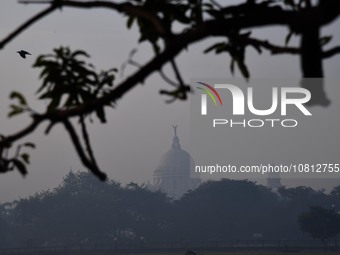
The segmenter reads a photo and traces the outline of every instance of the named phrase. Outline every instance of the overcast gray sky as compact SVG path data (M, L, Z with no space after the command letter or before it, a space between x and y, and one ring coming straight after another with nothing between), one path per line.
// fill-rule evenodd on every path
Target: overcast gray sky
M73 49L83 49L91 55L90 61L100 70L121 66L126 60L130 51L135 48L139 49L134 58L142 63L150 58L150 46L137 44L138 36L136 30L127 31L126 26L126 19L114 12L106 10L82 10L65 8L61 11L57 11L31 27L0 51L0 65L1 91L0 109L1 133L7 134L19 129L30 120L26 117L7 118L10 91L21 90L35 109L42 111L45 103L36 101L35 93L40 84L38 78L39 70L33 69L32 65L38 55L51 52L54 47L69 46ZM100 167L107 172L110 178L126 183L133 181L142 183L152 179L152 174L160 158L170 147L173 134L172 125L177 124L182 148L188 148L190 131L189 114L189 102L164 103L167 98L159 95L159 89L168 88L166 84L155 74L119 101L115 110L108 109L108 122L105 126L97 123L91 125L92 140ZM43 127L25 139L36 142L37 149L32 151L28 177L23 178L17 171L0 175L0 203L29 195L41 190L56 187L71 168L75 171L85 169L80 163L66 133L61 126L56 126L49 136L43 136ZM186 80L197 77L220 77L231 76L229 69L229 60L228 56L203 55L201 51L217 39L212 39L191 47L179 57L177 61ZM247 59L252 77L300 77L299 58L292 56L283 56L271 57L267 52L259 56L254 50L247 50ZM0 3L1 8L0 23L0 37L3 38L28 18L44 7L37 5L23 5L11 0L5 0ZM338 98L340 87L327 87L327 92L333 103L329 108L314 108L313 111L321 115L333 115L339 110L340 102ZM280 28L257 31L257 35L269 38L278 43L283 43L288 30ZM325 76L336 80L339 76L340 57L338 56L324 63ZM334 38L330 46L340 44L340 21L326 28L322 34L333 34ZM33 53L25 60L21 59L16 53L20 48ZM336 185L335 181L319 181L311 185L318 187ZM127 66L126 74L133 72L135 67ZM165 69L172 75L171 71L167 66ZM205 180L211 176L201 176ZM333 135L339 130L333 130ZM236 77L240 76L237 71Z

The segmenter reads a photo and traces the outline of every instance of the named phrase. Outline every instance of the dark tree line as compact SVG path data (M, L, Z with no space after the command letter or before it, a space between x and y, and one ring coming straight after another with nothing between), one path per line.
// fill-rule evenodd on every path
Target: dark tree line
M324 248L327 248L327 241L330 239L335 239L335 242L337 242L336 238L338 233L340 233L340 212L336 210L335 206L330 209L323 208L319 206L311 206L308 212L305 212L300 215L298 220L301 228L304 232L310 233L313 238L321 240L322 244L323 244Z
M224 179L219 181L213 181L205 182L195 190L187 193L180 200L172 200L163 193L158 191L151 191L150 187L133 183L123 186L115 181L101 182L89 173L80 172L76 173L70 172L64 179L63 183L53 190L43 191L24 199L0 205L0 243L2 247L33 245L31 246L96 244L119 242L134 242L142 239L146 241L163 241L242 240L252 239L254 233L262 233L264 240L280 240L305 239L309 237L301 231L309 232L313 238L321 239L320 234L310 229L318 225L320 217L315 221L312 215L308 212L309 208L321 208L338 212L340 204L339 186L335 188L331 194L326 194L322 191L316 191L308 187L282 188L275 192L264 186L245 180L240 181ZM336 234L340 229L339 224L336 229L329 230ZM324 241L335 236L333 235L323 236Z

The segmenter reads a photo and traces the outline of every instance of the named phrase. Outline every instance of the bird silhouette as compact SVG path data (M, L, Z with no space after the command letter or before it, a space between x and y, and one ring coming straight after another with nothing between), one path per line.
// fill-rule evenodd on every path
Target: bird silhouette
M32 55L30 53L24 50L19 50L21 51L17 51L17 52L21 57L25 59L26 57L26 55Z

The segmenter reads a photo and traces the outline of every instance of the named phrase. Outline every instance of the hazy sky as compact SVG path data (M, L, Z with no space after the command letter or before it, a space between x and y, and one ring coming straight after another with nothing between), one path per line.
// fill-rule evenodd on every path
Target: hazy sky
M31 27L0 51L0 63L1 91L0 109L1 133L7 134L19 129L30 120L25 116L7 119L9 101L8 96L11 91L16 90L22 91L35 109L42 111L45 102L36 102L35 93L40 84L38 78L39 70L33 69L32 65L38 55L51 52L54 47L69 46L73 49L83 49L91 55L90 61L96 66L98 70L121 66L126 60L130 51L135 48L139 49L134 58L142 63L150 58L150 46L137 44L138 34L133 28L130 32L126 28L126 19L115 12L104 10L65 9L55 12ZM161 156L170 148L173 134L172 125L177 124L181 144L184 149L188 148L190 131L189 114L189 102L165 103L166 97L159 95L159 90L169 87L155 74L118 102L116 109L107 109L108 121L107 125L100 125L97 120L91 127L92 142L101 168L108 173L109 177L125 183L132 181L142 183L152 179L152 174ZM67 172L71 169L75 171L84 169L79 160L63 127L59 125L54 128L49 136L43 136L45 125L24 140L37 142L37 149L31 153L32 159L27 178L23 178L17 171L0 175L0 203L26 196L43 189L52 188L58 185ZM194 77L230 77L228 56L203 55L201 51L218 39L212 39L192 46L177 59L183 75L188 82ZM247 52L247 60L252 77L300 77L299 58L292 56L280 56L272 57L266 52L260 56L250 48ZM11 0L5 0L0 3L1 8L0 23L0 38L4 38L14 29L28 18L45 7L38 5L23 5ZM314 111L327 115L338 111L340 106L339 87L331 87L326 89L333 104L328 108L314 108ZM277 28L270 30L260 30L256 34L282 44L287 33L287 29ZM339 77L340 56L324 62L325 76L334 79ZM330 46L340 44L340 21L324 29L323 34L333 33L334 37ZM16 53L20 48L33 53L25 60L21 59ZM125 75L135 71L134 67L128 65ZM171 70L166 66L167 72L172 76ZM315 186L326 186L328 181L321 184ZM204 180L210 176L202 176ZM240 76L237 71L236 76Z

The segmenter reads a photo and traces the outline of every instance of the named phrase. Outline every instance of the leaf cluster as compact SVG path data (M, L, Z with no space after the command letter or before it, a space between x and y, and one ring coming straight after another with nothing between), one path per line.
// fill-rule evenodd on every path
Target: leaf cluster
M28 106L27 102L23 94L17 91L12 91L9 97L10 97L11 100L16 100L17 102L17 104L14 103L10 104L10 112L8 113L8 117L10 118L20 114L31 110Z
M97 73L93 65L84 61L83 58L89 58L89 55L85 51L77 50L73 52L67 47L61 47L54 50L54 54L43 55L39 56L32 67L41 68L40 77L42 80L42 84L38 90L37 93L40 99L49 101L47 111L53 111L61 108L65 109L74 107L96 99L103 96L111 91L117 70L115 68ZM106 122L104 106L96 109L96 113L101 122ZM113 106L112 102L108 105Z
M30 155L26 152L22 152L22 148L29 148L33 149L35 148L35 144L30 142L26 142L17 146L15 154L12 156L9 155L9 152L12 147L12 144L8 144L4 147L0 147L0 173L4 173L17 169L24 177L27 173L27 165L30 164ZM0 139L1 140L4 138L1 134Z

